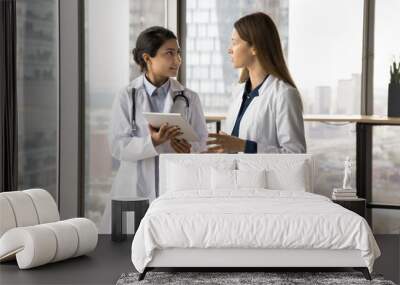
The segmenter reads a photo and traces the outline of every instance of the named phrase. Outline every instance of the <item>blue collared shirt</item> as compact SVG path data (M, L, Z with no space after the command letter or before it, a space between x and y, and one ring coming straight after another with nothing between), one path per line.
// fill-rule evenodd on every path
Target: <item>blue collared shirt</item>
M147 96L150 103L150 108L152 112L163 112L166 98L169 91L170 85L170 80L168 79L162 86L158 87L158 88L151 83L147 78L148 77L144 76L144 85Z
M251 90L251 83L250 79L247 80L242 98L242 101L238 115L233 129L231 135L234 136L238 137L239 135L240 124L243 116L246 110L250 104L251 102L255 97L259 96L259 92L258 92L260 88L267 78L268 77L267 75L264 79L255 89ZM257 143L253 141L249 140L246 140L245 144L245 148L244 152L247 153L257 153Z

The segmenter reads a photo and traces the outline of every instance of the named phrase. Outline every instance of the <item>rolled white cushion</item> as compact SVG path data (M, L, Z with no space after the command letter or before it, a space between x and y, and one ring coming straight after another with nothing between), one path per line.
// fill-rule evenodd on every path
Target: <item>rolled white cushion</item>
M15 228L16 226L16 222L13 210L7 198L2 195L2 192L0 195L0 237L6 232L10 229Z
M84 218L73 219L46 224L24 227L13 228L5 233L0 239L0 261L10 260L16 257L18 265L20 269L27 269L77 256L85 254L93 250L97 246L98 234L97 229L93 222Z
M23 192L29 195L34 203L39 220L39 224L49 223L61 220L60 219L57 206L53 198L50 193L45 190L41 189L31 189L23 191Z
M62 260L67 259L74 256L78 248L78 244L79 240L77 231L75 229L71 224L64 221L59 221L61 222L57 222L45 224L43 226L48 228L52 230L56 237L57 241L57 247L56 252L51 262L56 262Z
M98 231L96 226L91 220L84 218L76 218L62 221L70 224L76 228L78 235L78 247L75 253L74 257L85 254L95 249L97 244L98 238Z
M9 259L16 254L17 263L20 269L26 269L42 265L51 262L56 253L57 243L56 236L52 230L42 225L35 225L37 226L21 227L15 228L8 231L0 238L0 260Z
M3 192L2 195L4 197L9 201L14 213L17 227L22 227L35 225L39 223L37 214L36 209L30 196L22 191L14 191L10 192Z

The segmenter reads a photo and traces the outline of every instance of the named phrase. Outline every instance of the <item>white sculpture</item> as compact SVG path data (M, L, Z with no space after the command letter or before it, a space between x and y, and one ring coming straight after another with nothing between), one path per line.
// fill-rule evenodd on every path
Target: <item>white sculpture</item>
M343 187L341 188L346 189L352 189L351 184L351 174L352 162L350 158L351 157L346 157L346 159L344 163L344 170Z

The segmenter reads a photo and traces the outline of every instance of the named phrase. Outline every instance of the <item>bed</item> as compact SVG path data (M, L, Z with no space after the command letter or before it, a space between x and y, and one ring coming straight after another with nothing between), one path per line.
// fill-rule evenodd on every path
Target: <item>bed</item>
M366 278L370 279L374 261L381 254L370 228L364 218L332 202L329 198L313 193L314 163L311 154L165 154L160 156L160 178L159 197L151 204L136 233L132 245L132 261L136 269L141 273L138 279L143 279L147 271L156 268L211 267L236 268L243 271L243 268L300 267L351 267L362 271Z

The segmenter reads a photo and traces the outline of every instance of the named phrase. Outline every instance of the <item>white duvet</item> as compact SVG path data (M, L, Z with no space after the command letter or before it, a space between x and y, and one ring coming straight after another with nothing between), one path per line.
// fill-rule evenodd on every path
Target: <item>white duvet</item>
M322 249L359 249L367 267L372 272L374 260L381 254L367 222L358 215L334 203L324 196L298 191L284 191L260 189L249 189L229 192L219 191L215 193L202 191L187 191L166 193L153 202L142 221L134 238L132 246L132 261L136 269L141 273L152 258L155 249L176 248L259 248Z

